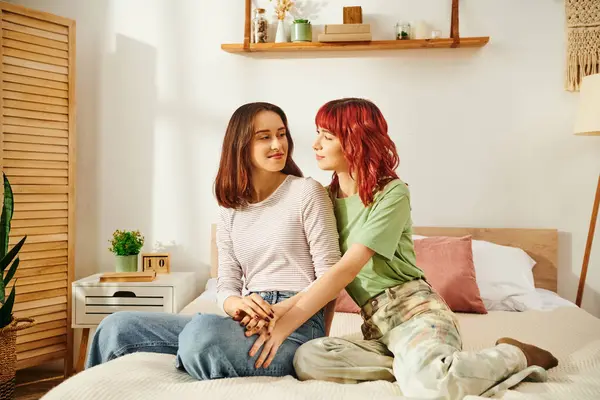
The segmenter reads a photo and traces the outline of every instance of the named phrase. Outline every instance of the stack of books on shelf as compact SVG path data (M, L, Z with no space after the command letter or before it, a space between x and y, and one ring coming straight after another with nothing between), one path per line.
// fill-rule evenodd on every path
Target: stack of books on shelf
M318 42L359 42L370 41L372 40L372 36L370 28L370 24L332 24L326 25L324 33L318 35Z

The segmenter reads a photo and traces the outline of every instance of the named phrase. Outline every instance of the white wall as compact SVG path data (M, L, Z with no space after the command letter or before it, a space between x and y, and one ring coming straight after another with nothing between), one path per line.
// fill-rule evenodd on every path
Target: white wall
M560 229L559 294L574 301L600 161L600 140L571 135L577 95L563 90L565 44L563 0L461 0L461 35L492 37L489 45L481 49L357 52L248 57L221 52L220 43L242 41L244 6L240 0L201 1L118 0L20 0L15 3L77 19L78 144L76 277L113 269L113 258L106 247L114 229L141 229L150 244L161 240L172 253L174 270L198 270L200 283L208 277L210 224L217 206L211 192L225 126L233 110L246 101L272 101L286 110L297 146L296 159L307 174L327 183L328 175L317 169L310 149L315 111L324 101L344 96L364 96L378 103L386 115L401 156L400 174L412 188L414 221L417 225L545 228ZM341 22L343 6L363 3L364 20L373 24L375 39L393 38L393 24L400 19L429 21L448 35L450 0L305 1L315 25ZM600 317L600 239L597 233L583 306ZM271 11L268 0L255 1Z

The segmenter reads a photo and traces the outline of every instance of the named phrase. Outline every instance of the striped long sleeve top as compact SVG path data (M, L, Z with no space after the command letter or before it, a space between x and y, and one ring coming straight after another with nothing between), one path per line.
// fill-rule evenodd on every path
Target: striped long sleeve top
M283 183L265 200L238 210L220 207L220 216L217 226L218 269L217 288L218 305L222 308L225 300L231 296L241 296L244 282L248 291L301 291L306 289L340 259L340 253L337 228L331 201L322 185L311 178L301 178L293 176L287 176Z

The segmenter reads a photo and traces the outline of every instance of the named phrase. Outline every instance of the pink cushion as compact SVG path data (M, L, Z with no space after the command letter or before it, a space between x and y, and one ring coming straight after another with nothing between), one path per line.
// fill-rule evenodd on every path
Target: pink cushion
M443 237L439 236L413 240L416 256L417 266L425 272L425 277L430 284L441 296L452 310L457 312L488 314L480 295L480 291L476 281L476 277L472 251L472 241L471 236L459 237Z
M337 312L356 313L360 313L361 310L348 294L344 288L338 296L335 308L336 313Z

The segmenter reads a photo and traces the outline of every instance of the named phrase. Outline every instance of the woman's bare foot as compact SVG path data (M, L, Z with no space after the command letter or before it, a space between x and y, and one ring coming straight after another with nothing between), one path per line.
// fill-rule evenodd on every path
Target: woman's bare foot
M503 343L512 345L517 347L524 353L527 360L527 366L531 366L534 365L539 366L547 370L555 367L558 365L558 361L550 352L530 344L523 343L514 339L505 337L497 340L496 345Z

